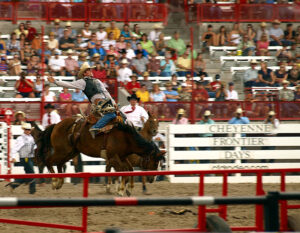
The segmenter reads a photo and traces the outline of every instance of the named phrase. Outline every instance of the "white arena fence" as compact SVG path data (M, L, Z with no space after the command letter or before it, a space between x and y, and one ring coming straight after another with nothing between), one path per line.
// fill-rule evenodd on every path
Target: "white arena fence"
M265 169L288 168L300 168L300 124L282 124L275 130L271 124L259 124L237 125L223 124L201 125L179 125L169 124L167 132L168 169L172 171L189 170L214 170L237 169ZM255 183L257 177L245 174L237 174L228 176L228 182L233 183ZM199 183L199 178L195 176L170 176L170 181L174 183ZM277 173L271 176L264 176L263 181L267 183L280 183L280 177ZM222 183L222 177L214 176L208 176L204 181L208 183ZM297 183L300 182L300 176L293 174L287 176L287 182ZM203 134L212 134L212 136L207 137Z

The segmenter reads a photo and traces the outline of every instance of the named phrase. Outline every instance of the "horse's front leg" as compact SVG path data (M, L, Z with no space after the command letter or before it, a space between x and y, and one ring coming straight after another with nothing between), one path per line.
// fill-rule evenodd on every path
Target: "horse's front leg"
M56 178L58 179L56 187L56 189L59 189L63 186L64 182L64 178ZM64 170L66 170L66 165L64 164L60 165L57 165L58 173L63 173Z
M52 183L51 181L52 185L52 189L55 190L57 186L58 180L57 178L52 178ZM50 173L55 173L55 172L52 166L48 166L47 164L47 167Z
M146 176L142 176L142 184L143 194L147 194L146 181Z
M130 176L130 184L129 188L130 189L126 188L126 193L129 197L131 195L134 187L134 177L132 176ZM133 168L129 160L127 159L125 159L125 164L127 165L128 171L133 171ZM125 181L126 183L128 179L126 178L128 177L125 177Z
M112 177L110 176L107 177L106 189L106 193L111 193L110 188L110 187L112 183ZM112 165L111 164L108 160L107 162L105 171L107 172L111 172Z

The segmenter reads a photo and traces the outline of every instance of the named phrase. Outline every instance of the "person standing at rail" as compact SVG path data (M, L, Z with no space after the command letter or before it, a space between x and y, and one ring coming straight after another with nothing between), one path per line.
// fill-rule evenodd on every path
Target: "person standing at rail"
M34 139L31 135L31 130L32 128L30 123L24 123L21 128L25 131L22 135L17 138L16 143L12 149L12 162L15 163L16 159L17 153L19 153L21 166L22 165L23 166L26 174L33 174L34 172L34 162L33 162L35 143ZM18 187L22 184L24 183L29 184L29 193L33 195L36 191L36 183L35 179L31 178L29 179L15 179L15 181L7 184L6 187L10 187L12 191L13 190Z

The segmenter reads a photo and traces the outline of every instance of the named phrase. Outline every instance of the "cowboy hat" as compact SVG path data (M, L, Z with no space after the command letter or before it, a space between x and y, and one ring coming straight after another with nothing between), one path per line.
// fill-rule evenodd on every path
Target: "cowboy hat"
M56 18L54 21L54 23L59 24L60 23L60 19Z
M27 130L31 130L32 128L31 124L29 123L23 123L21 127L22 129Z
M153 28L156 29L163 29L164 28L162 24L161 23L157 23L153 25Z
M273 21L273 24L280 24L281 22L277 19Z
M253 58L250 62L250 64L257 64L257 61L254 59Z
M265 27L267 26L266 22L262 22L260 25L260 26Z
M147 71L146 70L143 74L143 76L149 76L149 72Z
M127 97L127 100L130 101L132 99L139 101L140 101L140 98L137 97L136 94L132 94L132 95Z
M72 49L68 49L67 52L67 54L73 54L73 50Z
M84 52L81 52L79 55L79 57L86 57L88 55Z
M282 84L290 84L290 82L286 80L282 81Z
M243 108L237 108L235 112L236 113L240 114L244 112L242 109Z
M66 26L71 26L71 22L69 20L66 24Z
M15 117L20 114L21 115L24 117L26 117L26 114L22 111L17 111L14 115Z
M128 64L128 63L127 59L122 59L121 64Z
M43 109L55 109L55 106L50 103L49 103L43 107L45 108Z
M206 110L204 113L204 116L211 116L211 111L210 110Z
M83 76L84 72L88 69L94 68L95 67L91 67L88 62L84 62L80 68L79 72L78 73L78 78L83 78Z
M273 111L269 111L268 115L271 116L273 116L277 114Z
M95 53L93 56L93 58L98 57L100 57L100 54L99 53Z
M177 114L181 114L181 115L185 114L185 110L181 108L177 111Z

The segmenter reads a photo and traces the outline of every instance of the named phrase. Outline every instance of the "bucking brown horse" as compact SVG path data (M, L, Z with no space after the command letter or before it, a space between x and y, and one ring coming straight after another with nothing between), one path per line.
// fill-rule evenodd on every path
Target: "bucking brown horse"
M150 161L159 161L163 153L157 147L153 142L149 142L143 138L140 134L136 132L135 128L127 124L119 123L107 134L99 134L94 140L89 131L91 124L87 123L82 127L83 122L81 123L76 123L78 119L76 118L68 118L55 125L50 126L45 130L48 137L48 141L53 151L40 160L45 164L51 173L54 173L53 166L57 165L58 172L62 174L64 164L74 157L79 153L82 153L92 157L101 157L101 151L106 150L106 154L105 159L113 166L116 171L122 171L133 170L128 158L129 155L134 154L147 158ZM52 184L53 188L58 189L62 187L63 183L63 178L53 178ZM123 196L125 189L125 179L123 179L118 193ZM81 131L75 143L72 138L77 131Z

